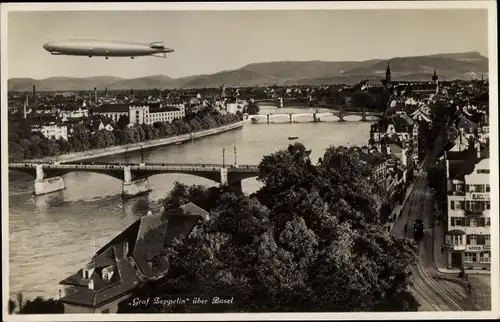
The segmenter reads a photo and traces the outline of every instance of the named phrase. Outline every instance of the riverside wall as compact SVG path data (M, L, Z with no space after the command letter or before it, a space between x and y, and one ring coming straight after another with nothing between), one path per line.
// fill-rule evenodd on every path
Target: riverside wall
M178 136L129 144L98 149L94 149L80 152L76 152L62 155L37 159L26 160L23 162L40 162L47 161L70 162L81 161L89 159L93 159L128 152L136 151L142 149L147 149L162 146L175 144L179 142L187 142L191 140L213 135L237 129L242 127L245 121L241 121L239 122L212 129L182 135Z

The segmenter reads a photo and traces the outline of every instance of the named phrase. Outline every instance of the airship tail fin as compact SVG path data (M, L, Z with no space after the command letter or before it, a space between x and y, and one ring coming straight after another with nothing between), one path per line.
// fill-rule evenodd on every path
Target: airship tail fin
M161 53L154 53L149 56L152 56L162 58L167 58L167 56L165 52Z
M152 42L149 44L151 48L156 49L163 49L164 47L164 43L163 41L159 41L157 42Z

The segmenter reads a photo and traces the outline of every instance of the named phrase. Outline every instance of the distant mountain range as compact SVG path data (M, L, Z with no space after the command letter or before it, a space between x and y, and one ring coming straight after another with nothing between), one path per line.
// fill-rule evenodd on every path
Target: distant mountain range
M473 76L480 77L483 73L487 78L488 68L488 58L481 55L477 52L466 53L441 54L411 57L397 57L387 60L378 59L363 61L331 62L325 61L285 61L258 63L250 64L235 70L224 71L208 75L197 75L175 79L164 75L157 75L131 79L126 79L110 76L104 76L83 78L69 77L54 77L38 80L27 78L15 78L7 80L9 91L31 91L34 84L38 91L61 91L88 90L96 87L101 91L107 86L109 90L148 89L158 88L163 89L217 87L223 84L229 87L233 86L280 85L354 84L363 79L378 80L385 78L386 67L389 61L393 80L430 80L435 68L441 80L464 79L469 79Z

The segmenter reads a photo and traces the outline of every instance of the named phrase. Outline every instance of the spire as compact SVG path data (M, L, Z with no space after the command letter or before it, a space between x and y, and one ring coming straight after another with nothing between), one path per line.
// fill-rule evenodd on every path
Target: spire
M434 83L437 83L438 77L436 70L437 69L434 69L434 73L433 74L432 79Z
M387 65L386 75L385 84L386 88L390 88L391 86L391 75L390 64L388 60Z

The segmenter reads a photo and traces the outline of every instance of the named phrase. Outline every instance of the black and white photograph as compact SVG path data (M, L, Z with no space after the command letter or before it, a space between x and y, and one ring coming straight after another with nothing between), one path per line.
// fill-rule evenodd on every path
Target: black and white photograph
M13 3L1 5L2 59L2 263L4 320L25 321L29 316L52 321L115 320L130 314L132 320L183 320L294 319L347 318L407 319L416 318L499 317L498 278L498 129L496 3L492 1L442 1L227 3Z

